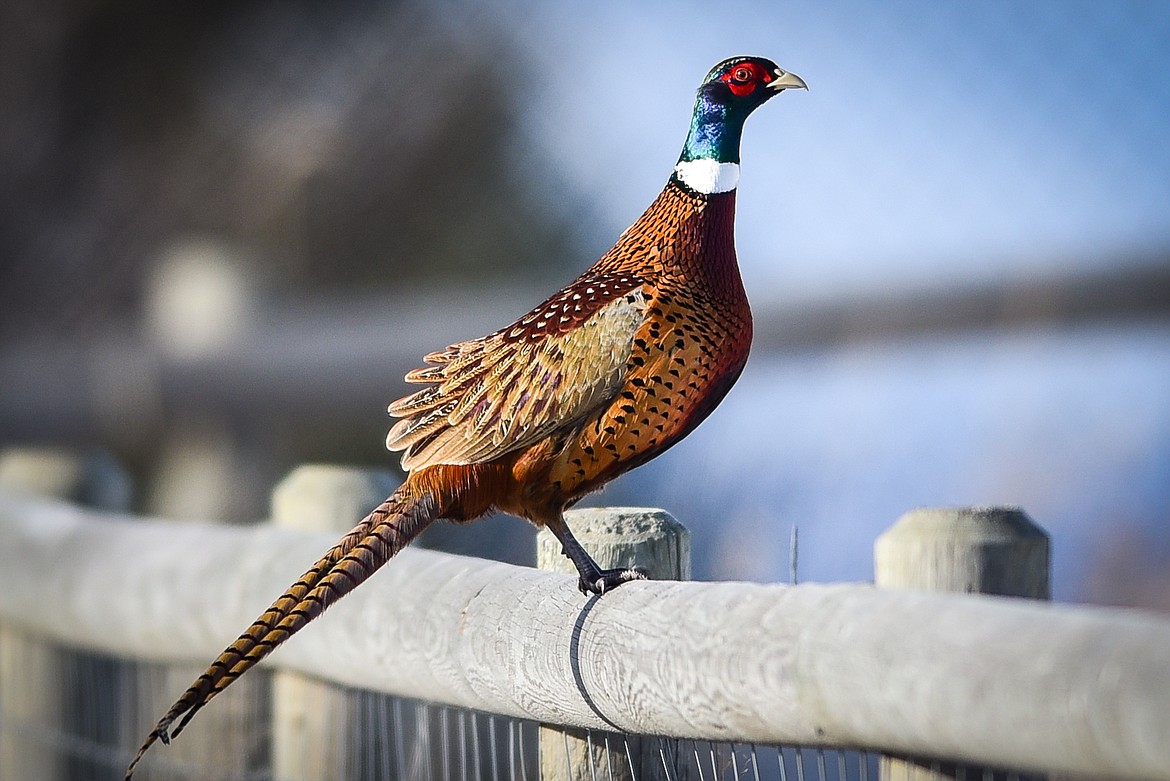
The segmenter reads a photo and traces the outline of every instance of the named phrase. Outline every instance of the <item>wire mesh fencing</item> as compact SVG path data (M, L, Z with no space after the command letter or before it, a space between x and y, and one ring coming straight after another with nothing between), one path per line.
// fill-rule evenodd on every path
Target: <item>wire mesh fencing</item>
M173 744L149 755L135 774L142 781L180 781L184 779L219 779L223 781L299 781L303 779L499 781L581 778L598 781L755 779L759 781L865 781L878 778L877 754L846 750L711 742L544 727L534 722L332 685L346 703L337 721L345 726L343 741L284 743L282 757L275 754L271 696L275 672L260 669L245 686L234 687L215 700L215 713L194 722ZM0 768L5 778L84 781L120 780L141 739L189 671L187 667L138 662L73 649L4 627L0 641ZM574 753L578 739L585 745L588 759L583 763ZM277 766L296 769L289 776L278 773Z
M273 712L274 671L262 669L215 700L215 712L193 722L180 738L145 759L134 776L141 781L309 781L316 778L367 781L680 781L873 781L883 777L880 754L846 748L783 746L692 740L543 726L536 722L323 683L343 703L327 735L291 741L279 739ZM142 738L192 671L188 666L139 662L75 649L7 627L0 629L0 777L35 781L102 781L121 779ZM918 763L920 781L948 778L1013 781L1030 776L1015 771L968 771L952 763L926 760Z

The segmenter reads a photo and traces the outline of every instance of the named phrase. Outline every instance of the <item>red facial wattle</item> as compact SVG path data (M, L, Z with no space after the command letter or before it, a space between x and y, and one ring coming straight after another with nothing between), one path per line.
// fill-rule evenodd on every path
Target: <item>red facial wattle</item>
M764 68L755 62L747 61L736 64L720 77L736 96L745 96L753 92L760 83L767 83L772 77Z

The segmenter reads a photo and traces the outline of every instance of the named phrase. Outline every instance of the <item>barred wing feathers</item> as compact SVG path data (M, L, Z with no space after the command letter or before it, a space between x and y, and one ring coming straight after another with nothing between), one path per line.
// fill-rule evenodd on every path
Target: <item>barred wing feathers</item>
M630 276L583 278L508 327L480 339L459 343L424 358L431 365L406 374L406 381L430 386L390 404L389 414L401 418L388 433L387 448L403 452L402 465L408 471L439 464L482 463L534 444L556 429L576 423L615 397L625 378L636 332L645 321L648 292L642 281Z

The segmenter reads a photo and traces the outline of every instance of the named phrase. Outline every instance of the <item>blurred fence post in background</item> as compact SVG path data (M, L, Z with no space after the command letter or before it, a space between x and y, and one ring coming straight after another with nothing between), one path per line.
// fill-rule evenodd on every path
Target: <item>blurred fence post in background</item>
M327 781L339 777L356 779L358 775L346 767L346 757L375 751L365 742L354 701L361 695L302 673L280 670L273 675L273 714L272 763L273 777L287 781ZM336 532L339 537L354 526L396 488L397 483L389 472L323 465L302 465L294 470L277 485L272 494L271 515L275 525L299 530Z
M138 772L150 779L249 778L270 769L271 678L262 674L243 678L216 698L216 717L194 719L183 730L181 739L146 757ZM179 461L188 463L189 469L180 468L168 478L181 483L185 473L190 482L174 495L156 485L145 502L178 527L191 519L236 526L241 516L229 514L216 493L228 490L233 480L239 480L243 465L224 463L222 450L204 449L196 442ZM206 668L205 663L182 662L140 664L134 710L140 722L129 725L133 736L130 746L138 743L187 688ZM207 619L207 614L190 613L182 619L194 623ZM224 647L236 638L232 635L221 637ZM215 429L212 421L205 421L205 434Z
M986 594L1050 600L1050 564L1048 535L1018 508L919 508L906 513L875 542L875 585L886 588ZM956 763L943 763L882 755L880 766L881 781L929 781L941 778L976 779L988 778L984 768ZM984 718L997 718L992 712ZM1029 779L1043 778L1033 774Z
M85 728L84 714L96 704L77 701L69 683L72 666L67 657L74 653L16 627L11 629L0 625L0 712L7 717L0 733L0 779L47 779L84 777L86 772L74 764L84 760L62 753L58 746L37 740L46 734L46 727L59 728L71 723ZM129 511L132 491L129 477L115 460L106 453L80 454L49 449L15 448L0 453L0 489L50 497L103 510ZM101 680L106 688L119 688L133 663L114 663L117 669ZM101 729L118 730L118 719L106 717L95 722Z
M566 512L566 519L574 534L602 568L641 567L654 580L688 580L691 575L691 544L688 530L664 510L619 507L582 509ZM540 778L546 781L578 781L582 779L605 778L615 781L657 781L667 778L663 758L677 756L677 741L567 728L541 727L540 732ZM563 554L558 540L545 528L537 535L537 567L543 570L576 574L576 569Z

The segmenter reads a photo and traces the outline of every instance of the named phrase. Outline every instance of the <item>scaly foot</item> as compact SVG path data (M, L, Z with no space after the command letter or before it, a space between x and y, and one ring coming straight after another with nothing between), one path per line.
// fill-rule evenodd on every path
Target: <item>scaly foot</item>
M648 577L646 572L639 568L629 568L627 569L618 569L598 570L590 574L588 579L583 575L579 580L578 588L584 595L591 593L600 596L622 584L634 580L644 580Z

